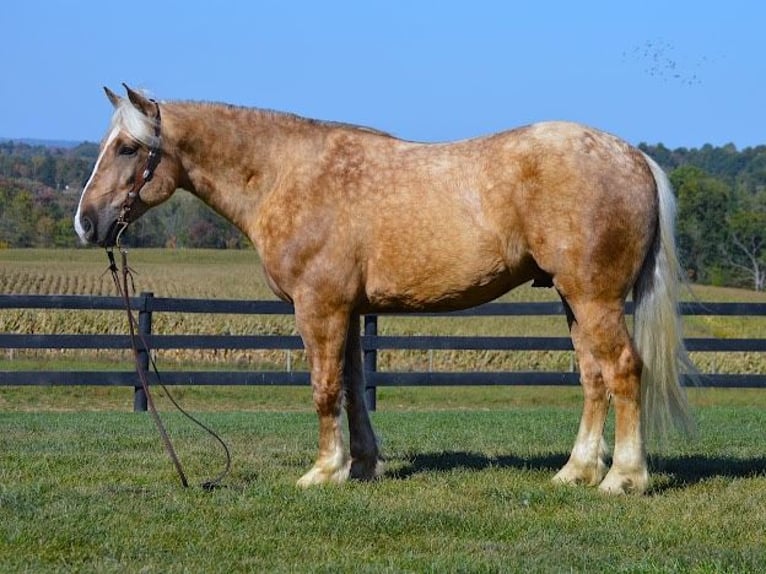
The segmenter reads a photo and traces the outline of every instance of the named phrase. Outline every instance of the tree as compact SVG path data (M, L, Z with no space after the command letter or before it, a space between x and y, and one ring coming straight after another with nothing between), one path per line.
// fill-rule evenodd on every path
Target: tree
M749 199L728 217L728 225L730 241L725 251L728 262L734 268L749 276L756 291L763 291L766 286L766 207L766 197L760 201L755 195L753 199ZM766 194L762 191L761 196Z
M678 196L678 234L679 256L682 264L693 281L709 282L714 279L720 282L723 278L715 276L726 266L721 253L720 246L725 244L728 239L725 223L731 202L731 189L728 184L707 174L699 168L692 166L684 166L672 171L670 178Z
M35 225L34 202L32 194L26 190L17 191L13 190L7 193L9 199L0 203L0 243L16 247L33 247L36 234Z

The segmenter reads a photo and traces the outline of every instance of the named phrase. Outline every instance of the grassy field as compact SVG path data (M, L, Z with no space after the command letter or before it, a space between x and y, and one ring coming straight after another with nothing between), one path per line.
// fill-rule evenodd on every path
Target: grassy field
M489 410L387 411L374 416L388 462L383 481L301 491L293 483L312 462L316 421L310 412L209 413L204 417L230 441L235 467L224 488L208 493L197 487L181 490L147 416L124 413L0 413L0 572L493 572L505 571L760 572L766 562L766 455L761 438L766 421L763 401L758 406L709 406L699 411L701 434L696 442L675 441L651 462L654 475L652 491L644 497L607 497L590 488L554 486L549 479L564 460L578 420L576 407L531 406ZM175 416L165 417L193 482L198 483L216 473L222 463L216 448Z
M0 572L497 572L502 571L761 572L766 562L766 511L766 391L701 389L690 391L700 436L693 440L674 437L651 457L652 487L647 496L606 498L594 489L554 486L549 479L564 462L578 426L581 398L577 388L380 388L374 420L388 468L382 481L301 491L294 482L313 463L317 425L308 388L178 388L181 403L219 431L232 448L234 471L219 491L181 490L148 415L130 413L130 389L74 387L0 389ZM267 298L254 252L137 252L131 255L139 290L154 291L157 296ZM66 251L0 251L0 293L113 294L102 252L91 250ZM384 333L413 332L558 335L566 332L563 319L549 318L439 320L386 319L380 324ZM0 312L0 331L39 332L125 332L121 315L108 313ZM160 392L157 396L172 437L193 483L197 484L217 473L223 461L214 444L172 412ZM157 332L292 332L292 318L157 316ZM130 369L129 357L121 364L99 354L73 357L66 353L21 356L5 353L0 368L103 368L106 363ZM410 356L386 358L388 368L505 368L504 358L456 353L445 357ZM764 336L763 320L691 317L686 329L695 336ZM195 363L246 367L257 360L284 364L284 357L251 357L160 356L160 368ZM766 297L746 291L694 287L699 300L765 301ZM566 353L514 357L515 364L551 368L570 362ZM548 289L515 290L506 300L553 300ZM763 369L761 356L732 358L735 370Z

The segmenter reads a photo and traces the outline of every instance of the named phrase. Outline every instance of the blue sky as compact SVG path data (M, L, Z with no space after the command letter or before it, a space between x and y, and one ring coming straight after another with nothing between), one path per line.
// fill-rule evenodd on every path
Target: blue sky
M2 37L0 44L0 136L97 141L106 129L111 109L100 88L105 84L117 90L122 82L150 90L156 98L217 101L289 111L312 117L372 125L408 139L431 141L460 139L548 119L565 119L583 122L617 134L631 142L663 143L670 147L735 143L739 148L766 143L763 106L766 102L766 3L758 1L696 2L643 1L511 2L330 1L142 2L8 0L0 14Z

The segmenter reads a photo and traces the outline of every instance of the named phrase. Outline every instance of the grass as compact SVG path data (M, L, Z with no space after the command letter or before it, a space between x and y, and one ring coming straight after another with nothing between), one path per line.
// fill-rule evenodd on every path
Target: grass
M379 411L420 412L429 411L464 410L487 411L544 406L579 409L583 400L579 387L527 387L479 386L475 387L384 387L377 390L377 405ZM186 408L200 412L314 412L310 387L231 387L179 386L170 390ZM64 387L0 387L0 413L47 412L125 412L133 409L132 388L69 386ZM687 390L693 408L701 408L723 404L731 407L746 407L757 406L766 409L766 394L760 389L728 389L701 388ZM161 399L162 393L156 390L156 397ZM166 410L172 410L172 406L166 402Z
M706 406L700 416L701 435L697 442L674 441L663 455L654 459L654 489L645 497L607 497L590 488L553 486L549 478L564 461L577 422L578 408L528 406L510 409L378 412L374 417L387 459L388 474L380 482L300 491L293 483L313 460L316 421L309 412L209 412L204 417L226 437L234 455L234 472L222 489L207 493L198 488L180 489L147 416L128 413L0 413L0 569L4 572L172 572L321 571L344 572L646 571L757 572L766 561L764 504L766 500L766 461L761 440L753 440L766 425L764 406L736 407ZM220 459L214 447L174 416L165 417L193 482L198 483L218 471Z

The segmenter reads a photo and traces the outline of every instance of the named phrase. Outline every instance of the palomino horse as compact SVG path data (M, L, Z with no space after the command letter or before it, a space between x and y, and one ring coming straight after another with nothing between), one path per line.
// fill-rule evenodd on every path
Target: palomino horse
M554 480L595 485L608 492L644 491L648 484L645 437L648 428L686 420L685 392L679 382L684 352L676 306L679 275L674 242L674 198L666 176L651 158L611 135L572 123L541 123L481 138L453 143L427 144L404 141L373 129L306 119L289 114L208 103L156 102L127 87L127 100L105 90L116 110L75 216L75 229L84 242L113 246L127 225L180 189L188 190L236 225L256 245L269 285L280 298L294 303L296 323L309 357L314 401L319 420L319 448L315 464L299 481L299 486L375 477L380 473L379 450L365 404L360 347L360 314L369 312L451 310L482 304L531 279L555 287L563 300L579 365L584 393L584 409L571 456ZM615 442L611 468L607 471L607 448L602 436L610 401L615 407ZM624 302L631 291L635 302L634 334L632 339L624 317ZM345 450L340 421L344 402L349 424L350 454Z

